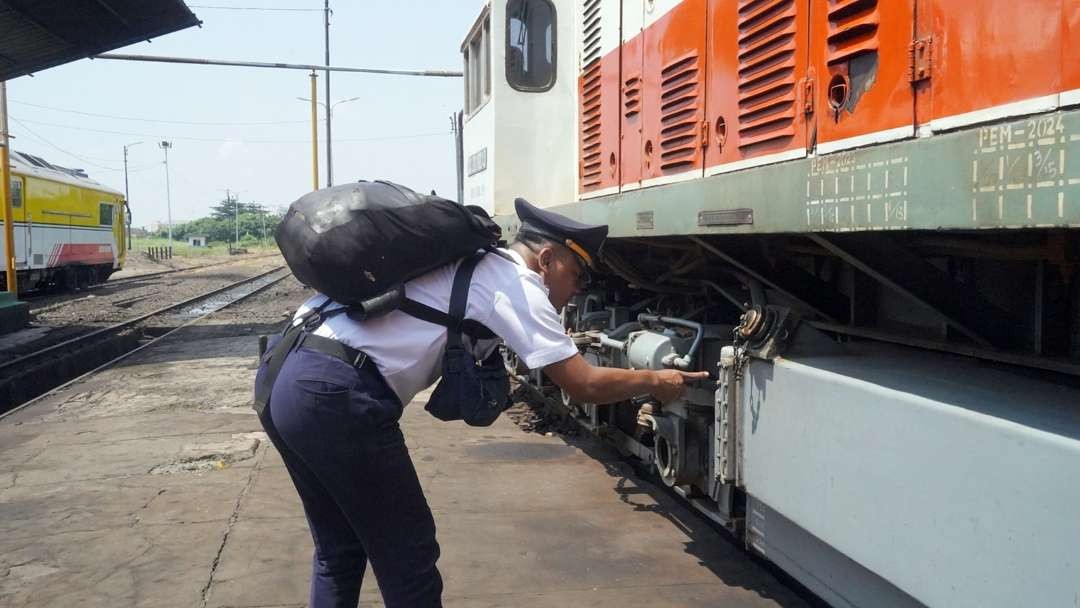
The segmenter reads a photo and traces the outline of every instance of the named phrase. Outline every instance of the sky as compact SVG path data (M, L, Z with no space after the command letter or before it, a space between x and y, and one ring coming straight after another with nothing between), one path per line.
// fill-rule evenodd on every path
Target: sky
M134 227L145 227L167 219L165 166L158 142L169 139L169 176L173 224L201 217L230 190L244 200L280 210L312 188L310 105L296 98L311 96L308 71L163 64L104 60L82 60L9 81L8 96L13 150L34 154L61 166L84 168L93 179L123 192L123 146L142 141L129 148L129 188ZM334 184L363 179L389 179L423 192L434 190L450 199L456 197L455 154L450 115L462 108L462 79L331 73L331 101L360 98L337 106L332 113ZM480 0L331 0L331 65L347 67L461 70L459 45L482 6ZM203 25L115 51L121 53L323 65L324 61L323 0L187 0ZM319 107L319 182L326 186L325 116ZM326 101L322 72L317 79L319 101Z

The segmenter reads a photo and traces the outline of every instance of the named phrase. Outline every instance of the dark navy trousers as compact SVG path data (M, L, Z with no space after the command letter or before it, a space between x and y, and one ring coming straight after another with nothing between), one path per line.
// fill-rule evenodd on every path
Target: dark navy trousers
M403 406L371 362L358 369L324 353L302 347L288 356L274 385L270 402L259 418L270 439L280 453L300 497L315 546L309 604L314 608L357 606L363 576L370 561L387 608L441 606L442 579L436 565L440 552L433 519L398 424ZM264 364L258 371L260 378L266 371Z

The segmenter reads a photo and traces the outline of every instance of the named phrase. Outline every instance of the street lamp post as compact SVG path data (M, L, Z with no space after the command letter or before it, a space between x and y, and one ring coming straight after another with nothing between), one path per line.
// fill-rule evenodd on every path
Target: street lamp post
M313 109L316 105L322 106L326 113L327 117L327 123L329 126L332 113L334 108L341 104L358 100L361 97L354 97L340 100L329 105L323 102L304 97L297 97L296 99L312 104ZM328 130L327 139L327 163L328 187L332 185L332 139ZM313 116L313 125L315 120Z
M125 144L123 148L124 174L125 186L125 204L127 220L128 245L127 247L129 252L132 247L131 225L132 221L131 214L129 189L128 174L128 148L144 143L141 141Z
M168 156L168 151L174 146L171 142L163 140L158 145L164 152L164 158L166 182L167 206L168 236L168 245L171 249L173 238L173 227L171 217L171 195L169 179Z
M311 97L310 101L311 109L312 137L312 160L313 182L313 191L318 190L318 157L317 134L317 94L316 81L317 75L313 69L310 75L311 89Z
M265 248L266 246L266 210L260 204L259 210L262 226L262 240L261 238L262 247Z

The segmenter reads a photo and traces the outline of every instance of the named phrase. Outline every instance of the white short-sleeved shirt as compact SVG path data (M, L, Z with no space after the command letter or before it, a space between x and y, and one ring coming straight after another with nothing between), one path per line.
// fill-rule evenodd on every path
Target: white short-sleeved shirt
M517 261L517 264L494 254L485 255L475 269L471 283L465 316L482 324L504 340L528 368L537 369L570 358L579 352L565 331L559 314L548 299L548 290L539 275L528 268L519 254L510 250L501 250ZM432 385L440 377L447 332L445 327L415 318L401 311L394 311L386 315L361 322L351 319L345 314L330 315L313 334L334 339L368 354L403 404L408 404L416 394ZM454 276L459 262L435 270L406 283L405 290L408 298L442 311L448 311ZM479 360L491 353L499 342L490 340L471 345L467 342ZM305 302L296 313L296 318L326 301L326 296L316 295ZM340 304L332 303L325 310L340 308Z

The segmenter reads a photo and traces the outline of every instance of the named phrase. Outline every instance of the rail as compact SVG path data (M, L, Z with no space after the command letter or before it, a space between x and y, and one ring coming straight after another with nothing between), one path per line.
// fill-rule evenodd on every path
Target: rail
M168 270L144 273L127 277L108 280L104 282L90 285L84 288L85 292L94 290L133 283L176 273L200 270L250 260L276 256L280 254L272 253L258 256L250 256L238 259L233 259L185 268L177 268ZM33 299L55 295L61 295L38 290L33 290L18 294L22 299ZM75 298L70 300L65 300L36 309L32 309L31 313L52 309L72 301L77 301L83 298Z
M8 386L13 377L12 372L41 364L54 357L66 361L60 353L74 353L78 347L115 336L150 319L175 311L191 307L229 292L237 292L234 297L216 306L207 306L197 309L192 317L166 333L145 342L87 373L91 373L117 361L179 329L222 309L237 303L277 283L291 275L287 267L283 265L270 270L157 309L146 314L86 333L0 364L0 382ZM23 404L16 406L12 403L0 403L0 419L57 388L57 386L43 387L42 393L32 396ZM254 288L243 291L243 287L255 284ZM270 276L277 273L281 276Z

